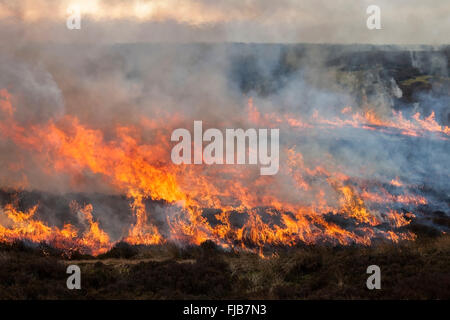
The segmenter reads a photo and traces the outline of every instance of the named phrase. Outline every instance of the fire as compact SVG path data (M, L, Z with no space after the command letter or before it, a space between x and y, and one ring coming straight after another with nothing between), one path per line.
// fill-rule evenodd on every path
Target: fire
M399 180L397 176L394 180L393 178L390 183L393 185L397 187L402 187L403 185Z
M6 228L1 226L0 238L3 241L12 241L15 239L27 239L35 242L39 242L50 239L54 234L58 234L60 232L52 232L52 229L41 222L32 219L37 210L37 205L33 207L25 212L16 210L12 204L8 204L3 209L3 213L12 223L12 228Z
M328 242L344 245L354 243L369 245L373 238L379 237L396 241L415 238L413 234L394 230L407 224L408 220L387 205L385 212L372 209L371 205L390 202L418 205L428 203L423 197L407 194L393 195L381 187L375 193L354 186L354 181L329 159L318 160L315 165L306 163L302 154L294 148L284 150L287 158L278 178L270 176L260 176L253 170L235 166L203 166L175 165L170 162L170 146L166 143L170 130L149 119L143 119L143 126L117 126L112 136L83 124L76 117L68 115L58 121L50 119L47 123L25 127L16 121L10 95L5 89L0 94L0 137L11 141L42 160L44 171L55 172L72 177L84 172L96 175L117 192L128 197L135 222L121 239L112 239L101 227L101 222L94 219L95 208L90 204L80 205L72 202L71 207L85 226L83 231L68 223L61 228L48 225L36 218L39 206L23 211L10 203L0 210L5 219L0 219L0 240L9 242L18 239L49 243L58 248L101 254L120 240L133 244L159 244L168 241L197 244L209 239L226 248L241 248L261 253L266 246L290 246L300 243ZM394 114L398 122L383 120L370 110L362 114L356 113L348 119L325 120L316 113L308 122L288 115L262 114L250 99L248 103L248 122L254 124L268 123L275 119L277 123L300 129L323 125L335 126L348 125L366 129L381 128L395 128L406 134L422 134L429 131L450 136L449 130L436 124L433 114L423 120L419 115L410 120L403 119L401 113ZM164 201L174 211L166 216L164 229L153 223L146 206L147 199ZM354 222L356 228L348 230L329 220L332 216L341 216ZM216 209L215 224L204 216L205 209ZM154 142L144 139L143 129L154 131ZM291 192L288 198L275 179L281 179ZM384 231L378 228L385 222L390 222L392 230ZM395 178L390 183L399 188L404 185ZM232 224L232 215L240 218L242 224ZM341 113L348 116L353 109L345 108Z
M95 221L92 214L93 206L89 204L84 207L80 207L78 204L73 202L72 205L72 210L76 211L82 214L82 218L88 223L88 227L79 241L83 247L87 247L92 249L94 253L104 253L111 247L111 243L108 235L100 228L99 223ZM72 232L72 236L76 235L76 233Z
M389 215L389 219L393 225L393 226L398 228L399 227L405 226L409 224L410 224L411 220L409 220L415 216L411 213L403 214L401 214L395 211L391 211Z
M350 186L344 186L337 188L342 194L340 201L343 212L351 217L355 218L358 221L364 223L368 223L372 225L375 225L379 223L376 218L369 213L365 206L364 202L361 198L356 195Z
M131 206L136 217L136 224L129 230L129 235L123 240L131 244L144 244L149 245L162 243L163 239L159 233L157 228L152 225L147 223L147 217L144 204L142 195L137 192L134 196L134 200Z
M4 112L7 116L11 117L13 114L15 110L12 105L10 100L11 98L11 96L6 89L1 89L0 92L0 111Z
M380 117L372 110L366 110L368 111L354 113L351 117L341 118L337 117L332 120L322 118L316 113L313 120L318 124L333 126L337 127L348 126L370 130L378 130L382 132L394 134L396 133L411 136L422 136L426 134L434 134L441 139L448 140L450 135L450 128L446 126L442 126L437 123L435 119L435 115L434 111L427 117L423 119L421 113L415 113L410 119L406 119L401 112L392 111L393 120L384 120ZM342 114L347 114L350 112L346 111Z
M25 211L20 211L12 204L7 204L0 213L8 222L5 226L0 224L0 241L5 242L12 242L19 239L37 243L45 242L57 248L71 251L76 249L82 252L97 254L103 253L111 248L111 243L107 234L101 230L98 223L93 220L92 212L93 208L90 204L83 208L78 208L77 204L72 205L82 214L82 218L88 225L86 230L80 237L77 230L72 224L66 224L61 228L47 225L41 221L33 219L38 209L38 204Z
M352 113L352 107L344 107L340 112L341 116L336 116L332 119L322 117L316 109L313 115L308 119L300 119L298 116L294 118L287 116L284 119L278 115L272 114L265 115L265 117L276 123L283 123L294 129L316 128L327 127L349 127L358 128L366 130L378 131L389 134L398 134L417 137L433 134L433 136L443 140L449 140L450 132L450 127L446 126L442 126L435 120L435 112L433 111L425 118L418 112L413 115L409 118L405 118L401 111L392 110L392 117L389 119L385 119L377 114L374 110L367 108L363 110ZM253 105L252 100L252 113L254 114L256 109Z

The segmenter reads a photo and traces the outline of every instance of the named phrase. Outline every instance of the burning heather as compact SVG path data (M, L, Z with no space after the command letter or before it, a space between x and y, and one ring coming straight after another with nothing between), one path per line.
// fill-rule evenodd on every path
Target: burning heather
M200 45L122 45L77 49L75 55L71 46L40 47L29 50L2 53L0 71L0 161L1 167L0 242L45 243L69 253L76 251L96 255L104 253L120 242L149 245L175 243L180 246L197 245L209 240L224 248L271 254L279 248L301 244L370 245L376 241L396 242L416 239L415 225L421 224L443 234L450 230L435 217L447 217L450 212L450 131L448 47L415 49L359 46ZM279 129L279 171L273 175L260 175L261 164L173 164L171 133L178 128L191 128L195 120L201 120L204 128Z

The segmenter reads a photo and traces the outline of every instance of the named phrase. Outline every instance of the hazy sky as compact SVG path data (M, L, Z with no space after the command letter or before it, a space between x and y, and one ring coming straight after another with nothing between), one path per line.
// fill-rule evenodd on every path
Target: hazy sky
M450 0L265 0L0 0L0 33L8 35L18 40L31 41L70 42L75 41L118 42L162 41L191 42L189 41L270 42L356 43L437 44L450 44ZM78 5L81 10L82 25L81 30L70 30L66 29L67 10L72 5ZM368 30L366 23L368 16L366 10L369 5L378 5L381 9L381 20L382 30Z

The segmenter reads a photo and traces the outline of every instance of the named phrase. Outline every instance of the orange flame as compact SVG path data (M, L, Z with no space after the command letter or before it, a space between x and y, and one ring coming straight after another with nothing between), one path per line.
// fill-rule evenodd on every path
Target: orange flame
M370 244L372 238L379 236L395 241L414 238L412 234L377 229L383 222L390 221L393 229L406 225L407 220L389 208L384 216L370 210L368 203L385 201L384 192L374 195L367 191L360 192L349 183L351 179L328 160L311 168L306 164L301 153L296 152L294 148L286 150L286 165L279 174L290 190L290 198L276 183L276 177L256 175L257 170L243 169L236 166L216 167L174 165L170 162L169 145L164 143L170 128L160 129L151 119L142 121L157 132L154 144L143 140L142 128L117 126L113 137L106 139L103 132L83 125L76 117L68 116L57 122L50 120L47 124L23 127L13 119L14 109L10 102L11 97L6 90L0 90L0 111L9 116L7 121L0 120L0 137L12 140L17 145L44 159L44 163L56 172L71 176L86 171L97 175L119 192L127 195L131 202L130 207L135 217L135 222L123 237L124 241L133 244L159 244L169 240L195 244L199 244L206 240L212 240L226 248L238 247L261 253L266 245L294 245L300 242L311 243L326 241L338 244ZM2 211L10 224L4 224L0 219L0 241L26 239L35 242L49 242L60 248L84 250L96 254L106 252L115 243L93 218L94 207L89 204L82 207L73 202L71 207L87 225L85 231L81 232L68 223L61 230L34 219L38 206L23 212L10 205L5 206ZM427 131L450 134L435 123L434 114L423 120L417 115L414 123L405 120L397 113L399 123L382 121L371 110L363 114L355 114L348 120L325 120L315 115L310 123L287 115L279 117L273 114L262 115L249 98L248 105L249 121L256 124L270 122L274 119L291 127L304 128L319 124L336 125L349 125L366 128L370 125L397 128L409 133L420 133ZM176 209L174 214L167 215L166 220L169 231L164 232L151 222L145 204L146 199L163 200ZM327 214L340 215L356 222L355 230L347 230L325 219ZM420 204L427 200L406 194L397 196L389 195L392 201ZM217 223L211 223L203 214L205 209L218 210L214 216ZM246 219L240 226L231 222L232 214ZM333 192L334 198L324 197L328 192ZM400 183L393 180L392 184L401 187ZM341 113L348 114L352 109L346 109Z

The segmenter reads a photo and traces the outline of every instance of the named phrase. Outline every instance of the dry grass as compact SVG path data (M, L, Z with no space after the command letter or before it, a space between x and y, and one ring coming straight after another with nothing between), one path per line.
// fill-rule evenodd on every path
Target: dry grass
M369 247L352 246L348 247L306 246L281 250L272 258L262 259L258 255L245 252L225 252L209 242L197 247L180 248L172 245L149 247L120 245L103 256L69 260L61 258L60 252L49 250L46 246L32 249L19 243L11 245L0 245L0 299L7 299L450 299L450 276L448 272L450 264L450 235L444 235L436 238L423 238L415 242L408 242L400 244L382 243ZM71 291L66 289L66 268L69 263L79 265L82 271L82 290ZM380 265L381 273L382 290L371 290L366 289L366 268L372 264Z

